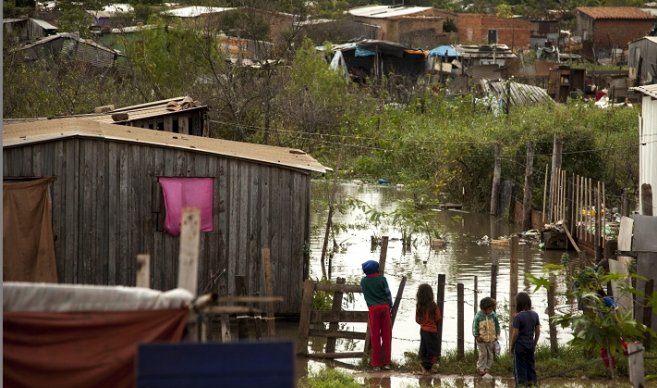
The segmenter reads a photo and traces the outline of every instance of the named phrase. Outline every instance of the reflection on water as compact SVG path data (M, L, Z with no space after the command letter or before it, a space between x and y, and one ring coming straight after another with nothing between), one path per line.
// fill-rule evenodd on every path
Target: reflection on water
M415 294L419 285L425 282L430 284L436 291L438 274L446 274L446 280L442 351L455 351L457 344L457 283L463 283L465 290L465 350L475 348L470 326L476 310L474 301L491 294L491 265L495 259L499 262L497 285L498 314L502 326L501 343L508 342L509 261L510 248L476 244L485 235L493 239L520 231L517 226L487 215L455 211L434 211L434 223L447 243L446 248L436 251L430 249L429 241L419 237L412 252L406 253L402 252L401 232L387 226L356 228L335 237L342 250L334 255L332 262L332 279L343 277L350 283L358 283L362 277L361 264L367 259L379 259L379 251L371 252L370 235L388 235L390 239L387 254L386 275L394 297L403 275L407 281L393 331L393 361L403 362L405 352L416 353L419 347L419 326L415 321ZM396 201L411 194L395 188L351 183L345 183L340 186L338 198L354 197L381 211L394 211ZM518 289L532 293L533 289L523 274L528 271L535 275L542 275L542 264L547 263L558 263L563 251L540 251L535 244L519 245L518 253L519 273ZM311 241L311 277L318 279L322 276L320 261L323 233L327 212L313 214L312 225L315 232ZM542 331L541 342L546 344L549 340L547 316L545 312L547 304L546 290L540 290L532 295L533 306L541 318ZM365 214L356 210L348 213L334 215L334 223L367 225ZM327 198L325 181L315 181L313 185L313 196L317 198ZM354 310L366 310L366 305L360 294L355 300L346 302L345 309ZM361 349L362 341L353 342L342 340L343 349L355 346L357 351ZM559 342L566 342L571 337L559 328ZM346 327L358 331L365 331L365 324L353 324Z

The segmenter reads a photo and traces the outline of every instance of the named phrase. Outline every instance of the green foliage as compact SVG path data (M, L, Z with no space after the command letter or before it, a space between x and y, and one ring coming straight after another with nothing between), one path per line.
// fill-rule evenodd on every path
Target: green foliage
M554 322L563 327L570 327L574 338L568 343L573 347L588 352L595 352L602 348L607 348L609 352L617 357L623 354L623 341L642 340L647 333L654 337L655 333L649 328L634 320L632 313L623 311L617 307L608 305L598 292L605 289L609 282L624 279L626 275L615 273L605 273L598 269L586 267L574 273L568 273L565 266L552 264L544 267L544 271L549 274L550 278L534 276L528 273L525 274L527 280L536 286L536 291L540 288L549 288L557 276L566 277L566 283L573 285L572 291L567 291L566 296L577 298L579 308L583 311L563 313L549 318ZM623 290L636 293L634 289Z
M312 306L313 310L318 311L328 311L332 309L333 298L333 294L328 291L316 291L313 297ZM326 284L331 283L331 280L324 279L319 282Z
M326 367L321 369L317 372L312 373L306 378L300 380L298 386L304 388L357 388L361 387L350 374L336 370L336 369Z

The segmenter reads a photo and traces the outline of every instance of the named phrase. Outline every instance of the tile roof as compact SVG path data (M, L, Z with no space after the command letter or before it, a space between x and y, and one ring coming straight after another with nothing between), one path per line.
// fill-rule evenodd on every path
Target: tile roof
M656 18L649 13L635 7L578 7L576 10L594 19L653 19Z

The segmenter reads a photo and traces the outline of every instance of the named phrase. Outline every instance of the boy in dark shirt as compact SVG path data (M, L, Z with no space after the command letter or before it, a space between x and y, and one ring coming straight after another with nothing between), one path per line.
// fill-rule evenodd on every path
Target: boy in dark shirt
M362 269L366 276L361 279L361 286L366 303L367 303L369 312L368 319L371 337L371 346L372 350L371 359L371 364L374 370L380 370L383 363L383 370L390 370L391 354L392 326L391 314L392 302L391 293L386 279L383 275L379 274L379 262L372 260L368 260L362 264ZM383 362L381 356L382 349L383 351Z

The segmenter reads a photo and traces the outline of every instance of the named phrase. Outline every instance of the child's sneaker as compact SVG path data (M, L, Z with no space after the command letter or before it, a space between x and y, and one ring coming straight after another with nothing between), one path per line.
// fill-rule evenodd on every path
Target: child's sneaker
M377 366L378 367L373 367L372 370L375 371L380 371L381 369L381 368Z
M391 369L390 365L384 365L382 368L382 369L387 371L391 370Z

